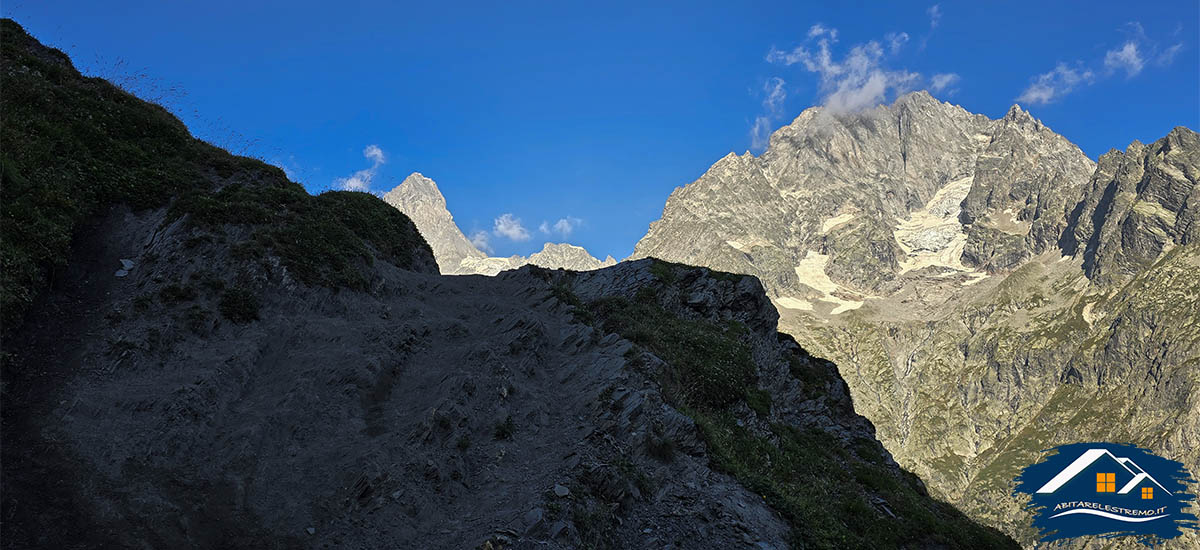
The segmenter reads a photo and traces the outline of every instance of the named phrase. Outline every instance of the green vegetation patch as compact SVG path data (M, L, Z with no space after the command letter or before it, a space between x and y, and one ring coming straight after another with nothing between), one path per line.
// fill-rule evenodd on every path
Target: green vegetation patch
M772 423L769 435L758 434L739 424L733 407L742 401L761 418L770 418L771 394L758 388L746 330L740 323L682 319L659 306L652 292L640 292L635 300L608 298L589 303L589 312L604 330L620 334L668 363L659 377L666 399L696 422L705 440L714 466L734 476L742 485L759 494L790 523L794 548L884 548L931 547L983 549L1019 547L1001 533L974 523L951 505L929 498L916 477L889 464L879 442L859 438L849 445L820 430L803 431L782 423ZM793 361L793 373L810 388L824 390L829 374L815 358L811 363ZM675 449L650 435L645 442L647 453L660 460L669 461Z
M716 466L733 475L749 489L760 495L792 525L792 545L797 548L903 548L915 545L951 548L1017 548L1016 544L999 532L976 524L952 506L924 495L915 476L904 472L899 475L884 463L876 443L872 442L871 450L860 455L849 451L835 438L819 430L804 431L781 424L772 425L773 439L756 435L738 424L730 413L695 416Z
M670 366L660 381L668 392L677 393L680 401L700 410L718 410L747 399L756 382L756 370L748 347L743 341L747 333L746 326L734 321L721 324L704 321L682 319L669 313L651 300L645 299L606 298L592 303L589 310L600 320L605 331L619 333L627 339L652 351Z
M101 79L81 76L63 52L42 46L13 20L0 20L0 55L5 74L0 103L0 239L0 321L8 332L20 325L32 301L66 266L73 239L85 221L119 203L137 210L162 207L182 197L174 212L194 214L198 222L254 225L258 251L273 250L299 280L313 285L365 287L364 275L352 266L373 261L372 251L401 267L409 267L418 247L428 248L408 219L377 198L363 193L331 192L313 198L299 185L288 181L282 170L251 158L238 157L192 137L184 124L162 107L142 100Z
M234 255L247 259L258 257L269 251L278 255L283 264L296 279L307 284L339 288L366 289L368 281L363 267L372 265L377 257L402 268L412 268L418 249L429 248L412 222L399 211L366 192L330 191L313 198L300 185L285 181L254 185L231 184L216 192L196 191L185 195L172 206L170 219L189 214L193 222L203 226L234 224L254 226L252 237L234 248Z

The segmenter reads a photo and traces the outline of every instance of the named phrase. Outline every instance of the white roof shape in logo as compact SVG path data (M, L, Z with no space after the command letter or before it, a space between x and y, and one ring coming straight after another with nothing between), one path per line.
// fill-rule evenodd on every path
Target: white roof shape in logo
M1127 470L1134 477L1118 491L1118 494L1126 494L1147 478L1169 495L1172 493L1130 459L1125 457L1117 457L1105 449L1089 449L1083 453L1074 461L1035 492L1038 493L1053 493L1081 472L1090 466L1097 460L1105 456L1109 457Z

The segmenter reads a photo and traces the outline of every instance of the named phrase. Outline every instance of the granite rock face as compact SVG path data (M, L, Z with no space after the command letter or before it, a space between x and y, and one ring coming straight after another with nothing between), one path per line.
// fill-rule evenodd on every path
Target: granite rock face
M1100 158L1099 166L1090 182L1087 195L1074 214L1071 230L1064 237L1064 246L1074 252L1081 252L1085 262L1085 269L1090 277L1108 281L1139 273L1171 247L1196 241L1200 234L1200 224L1196 221L1200 212L1200 188L1195 185L1200 167L1200 143L1195 132L1179 126L1164 138L1148 146L1134 141L1125 152L1111 151Z
M447 208L446 202L435 182L419 173L413 173L398 186L382 196L383 200L408 216L416 225L433 250L442 274L476 274L493 275L529 264L553 269L592 270L614 265L615 261L611 256L602 261L591 256L584 248L564 243L545 243L543 250L526 257L516 255L506 258L489 256L477 248L461 231Z
M458 228L446 206L446 202L435 182L419 173L413 172L401 184L382 196L383 200L405 214L417 225L418 229L434 251L435 259L445 273L446 267L453 269L467 259L481 259L487 256L473 245Z
M894 104L854 114L833 116L819 108L810 109L772 135L769 148L759 157L728 155L695 182L673 192L661 217L638 244L633 257L653 256L674 261L695 262L752 273L771 283L778 295L808 291L792 269L803 262L820 263L832 281L852 293L889 292L899 274L925 265L922 254L953 253L935 263L1007 271L1056 242L1095 165L1078 149L1015 105L1004 118L995 121L936 100L923 91L900 97Z
M1180 127L1152 145L1136 144L1092 162L1079 149L1016 106L997 121L975 115L919 92L861 114L831 115L815 107L775 133L763 155L725 156L697 181L676 190L635 250L635 257L650 256L759 276L780 313L780 330L836 362L853 395L855 407L874 423L881 439L899 462L925 479L932 492L1029 545L1034 541L1028 515L1011 496L1012 478L1049 446L1078 441L1126 441L1143 445L1197 469L1200 464L1200 403L1195 372L1200 360L1200 244L1196 243L1200 143L1195 132Z

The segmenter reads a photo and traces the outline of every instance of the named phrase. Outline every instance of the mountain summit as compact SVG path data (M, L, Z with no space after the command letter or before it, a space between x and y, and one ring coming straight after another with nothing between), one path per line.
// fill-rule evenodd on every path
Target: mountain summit
M515 255L507 258L491 257L473 245L460 230L449 211L444 197L433 180L415 171L399 185L382 196L383 200L408 216L415 224L433 250L442 274L476 274L495 275L502 271L514 269L530 264L553 269L588 270L614 265L616 261L610 257L602 261L591 256L584 248L564 243L545 243L543 250L526 257Z
M399 210L411 219L433 250L435 258L443 273L456 273L461 263L468 258L477 259L485 258L486 254L478 250L459 229L447 208L445 199L434 181L415 171L399 185L382 196L383 200Z
M773 134L765 153L724 156L696 181L676 189L635 249L634 258L653 257L760 277L779 310L781 329L835 361L862 411L898 460L929 482L931 491L1030 544L1035 534L1020 525L1023 512L1009 494L1020 465L1037 461L1039 450L1077 441L1130 441L1198 465L1200 452L1186 442L1200 437L1200 407L1194 370L1200 359L1200 240L1200 137L1182 126L1149 146L1134 142L1125 152L1113 151L1094 161L1016 104L1000 119L990 119L918 92L861 113L835 114L813 107Z

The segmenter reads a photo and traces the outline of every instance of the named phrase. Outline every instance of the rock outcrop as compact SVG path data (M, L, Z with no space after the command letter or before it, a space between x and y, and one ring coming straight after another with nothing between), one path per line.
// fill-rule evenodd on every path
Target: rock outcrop
M472 244L461 231L447 208L445 198L438 189L435 182L419 173L413 173L398 186L382 196L383 200L411 218L433 250L442 273L451 275L466 274L495 275L502 271L515 269L528 264L554 269L591 270L614 265L616 261L610 256L602 261L591 256L584 248L564 243L545 243L543 250L526 257L516 255L509 257L490 257Z
M1200 144L1194 131L1178 127L1162 140L1103 155L1098 165L1016 105L1002 119L990 120L918 92L901 97L892 105L854 114L834 115L812 108L775 133L761 157L727 155L695 182L676 190L634 253L758 276L781 313L780 329L835 362L853 394L855 406L876 425L881 439L901 464L925 478L933 492L1026 543L1033 543L1028 516L1011 496L1012 478L1044 449L1063 443L1095 440L1139 443L1197 469L1200 407L1194 368L1199 360L1200 250L1196 241Z

